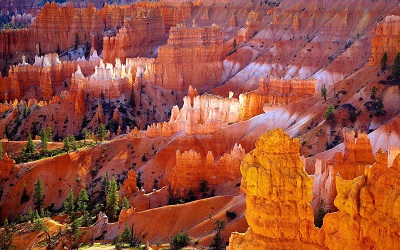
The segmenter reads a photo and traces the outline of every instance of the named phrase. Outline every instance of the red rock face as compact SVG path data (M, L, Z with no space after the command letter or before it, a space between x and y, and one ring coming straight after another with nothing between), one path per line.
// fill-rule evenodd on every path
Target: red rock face
M155 83L168 89L180 90L184 90L188 89L190 85L200 90L210 89L218 85L222 73L223 47L222 32L221 28L215 25L206 27L187 27L183 24L179 24L178 26L171 28L167 45L161 47L155 65Z
M239 145L235 145L235 146L231 153L224 154L218 161L215 161L213 154L210 150L205 157L193 150L187 151L182 153L178 150L176 153L176 164L170 176L169 180L176 196L177 197L186 197L189 190L198 191L201 181L205 180L209 185L214 186L229 180L234 180L240 176L239 165L245 154L243 148Z
M153 9L149 8L145 9L139 8L132 13L129 22L126 18L122 27L115 37L104 37L103 42L103 50L102 54L103 58L106 62L114 63L116 58L118 58L122 61L125 61L129 57L134 57L143 56L151 47L153 43L161 39L164 35L164 21L159 9Z
M240 106L239 109L239 121L244 121L264 112L264 105L273 106L277 105L284 106L291 103L295 103L303 99L311 97L315 95L315 91L316 79L285 79L270 77L268 84L264 78L260 78L259 88L252 92L243 93L239 97Z
M372 66L380 64L383 55L386 52L388 56L388 63L392 62L397 54L400 50L400 44L397 42L400 38L400 16L396 16L392 15L393 16L386 16L383 22L377 24L375 31L375 36L372 41L372 53L369 61L369 65Z
M88 61L84 60L72 61L65 61L61 62L57 54L48 54L42 57L36 57L33 65L28 64L24 61L20 64L11 68L10 68L8 77L0 78L0 101L19 99L23 98L43 100L51 100L54 95L60 93L59 89L64 87L64 81L71 77L72 73L75 72L78 66L87 74L92 73L95 65L98 64L100 59L94 54Z

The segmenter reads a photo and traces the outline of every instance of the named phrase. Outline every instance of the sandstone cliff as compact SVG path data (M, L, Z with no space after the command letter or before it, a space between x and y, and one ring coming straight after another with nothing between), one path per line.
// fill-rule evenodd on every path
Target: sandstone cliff
M374 65L380 64L383 55L386 52L388 56L388 62L391 63L394 59L397 54L400 50L400 46L398 42L400 35L400 16L390 15L392 16L386 16L382 22L377 24L375 31L375 36L372 41L372 48L371 53L372 53L370 58L369 65L373 66Z
M158 57L155 64L155 83L168 89L185 90L191 85L195 88L202 90L210 89L218 85L222 72L222 62L224 55L223 40L221 27L216 25L203 27L188 27L184 24L180 24L175 27L171 28L167 45L162 46L158 53Z
M351 162L356 158L360 161L367 160L363 164L363 173L353 179L345 180L340 175L336 177L337 196L334 203L340 212L327 214L321 229L315 228L312 222L312 210L309 204L312 194L312 179L303 171L303 165L298 153L299 145L297 139L292 140L280 130L275 130L266 133L257 140L255 152L246 156L241 166L241 170L243 177L241 186L246 194L246 217L250 227L245 234L232 233L230 240L229 249L307 248L314 249L363 249L367 248L396 249L400 242L398 232L400 225L397 209L400 193L396 185L400 169L400 155L394 160L391 167L388 163L388 155L379 151L376 156L377 160L372 166L367 162L372 160L369 153L362 153L370 150L362 134L360 138L360 145L354 144L354 134L346 139L350 149L346 155Z
M211 187L215 187L223 182L230 180L234 180L240 176L239 165L244 156L245 153L243 149L240 145L235 145L231 153L223 154L219 160L220 161L215 161L215 157L211 151L208 151L207 155L201 155L197 152L193 150L182 152L176 150L176 164L169 178L170 183L176 197L186 197L190 189L196 193L199 189L201 181L206 181Z
M164 23L159 9L143 8L139 8L130 15L129 19L126 18L121 29L119 29L118 34L114 37L103 37L103 49L102 56L104 61L114 63L116 58L118 58L122 61L125 61L129 57L135 57L142 56L151 48L153 43L161 39L164 35Z

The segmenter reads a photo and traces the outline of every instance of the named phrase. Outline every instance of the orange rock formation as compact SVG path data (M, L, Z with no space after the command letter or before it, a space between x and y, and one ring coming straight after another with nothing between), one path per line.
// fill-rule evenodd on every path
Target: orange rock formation
M95 65L99 63L100 59L95 51L89 59L90 60L81 59L74 61L65 61L61 62L57 54L47 54L41 57L36 56L35 61L33 65L26 63L23 55L23 62L16 66L12 66L9 71L8 77L0 78L0 101L26 98L28 99L51 100L54 94L60 94L60 89L64 88L63 84L66 79L70 78L73 72L75 72L78 66L87 74L91 74Z
M241 165L241 170L243 177L241 186L246 195L246 217L250 227L245 234L233 233L230 239L229 249L261 249L282 248L335 249L363 249L367 248L394 249L400 244L400 238L397 233L400 228L400 222L397 209L400 192L397 182L400 171L400 156L396 157L392 166L388 167L388 158L387 153L377 152L377 160L372 167L365 161L363 167L363 174L351 180L346 180L338 176L336 180L336 187L338 194L334 202L340 212L327 214L324 219L324 223L321 229L315 228L312 221L313 213L309 204L312 194L312 178L308 177L303 168L303 163L298 153L300 146L297 139L292 140L279 129L266 133L257 140L255 150L251 155L247 155ZM366 160L372 160L369 154L364 155L366 141L363 134L360 138L360 145L355 144L353 139L347 138L349 145L348 156L350 161L365 157Z
M315 209L322 199L326 210L337 211L337 209L334 205L334 201L337 195L336 184L336 178L338 174L345 180L351 180L363 174L364 172L365 165L375 163L375 159L373 155L369 139L366 133L358 132L357 138L355 138L355 132L348 129L343 129L344 147L344 155L340 152L336 153L333 159L327 162L317 161L314 175L315 179L313 189L314 198L312 204Z
M185 90L191 85L195 88L202 90L206 89L210 89L218 85L222 72L222 62L224 54L223 39L221 27L214 25L206 27L188 27L184 24L180 24L170 29L168 44L161 47L155 65L155 83L168 89Z
M294 103L304 99L315 95L315 91L316 79L285 79L270 77L268 84L264 78L260 78L258 89L252 92L247 92L239 95L240 106L239 121L244 121L264 112L263 109L266 104L270 106L281 105L286 105L290 103Z
M240 163L246 153L240 145L235 145L231 153L222 155L220 159L216 161L211 151L208 151L207 155L203 156L194 150L186 151L182 153L178 150L176 153L176 164L170 176L169 180L176 196L185 197L189 190L197 191L199 187L199 183L203 180L206 180L208 184L214 186L228 180L233 180L241 176L239 169Z
M259 12L251 11L248 15L247 21L246 22L246 26L245 28L241 28L238 32L238 36L237 41L239 43L241 43L245 41L254 36L257 31L258 31L260 27L261 16Z
M124 61L129 57L137 57L148 51L151 47L151 43L160 39L164 34L164 23L159 9L153 9L149 8L145 9L139 8L131 15L130 19L125 19L122 28L120 29L115 37L104 37L103 42L103 50L102 54L103 58L106 62L114 63L116 58Z
M369 61L369 65L373 66L380 63L383 55L386 52L388 56L388 62L392 62L397 54L400 50L400 44L397 42L400 38L400 16L396 16L392 15L393 16L386 16L383 22L377 24L375 31L375 36L372 40L372 47L371 56Z

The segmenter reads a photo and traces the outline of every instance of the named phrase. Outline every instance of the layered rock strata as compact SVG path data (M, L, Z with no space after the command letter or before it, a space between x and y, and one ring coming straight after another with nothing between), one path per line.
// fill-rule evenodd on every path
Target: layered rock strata
M188 27L184 24L180 24L171 28L167 45L162 46L158 53L158 57L155 63L155 76L154 83L168 89L185 90L191 85L200 90L211 89L219 84L219 81L222 74L222 63L224 55L224 49L222 32L221 27L216 25L204 27Z
M229 153L222 155L220 159L217 162L212 152L209 150L206 156L202 155L194 150L186 151L182 153L178 150L176 153L176 164L170 176L169 180L172 188L176 196L185 197L190 190L195 191L199 190L200 182L204 180L207 181L208 185L214 186L229 180L234 180L240 176L239 166L245 154L244 149L239 145L235 145L232 151Z
M155 42L164 36L164 23L159 9L145 8L147 9L138 8L130 17L125 19L122 28L120 29L115 37L103 37L103 50L102 54L103 58L106 62L114 63L116 58L118 58L122 61L125 61L129 57L135 57L140 56L151 48L151 43Z
M371 56L369 61L369 65L372 66L382 63L381 62L382 57L386 51L388 58L388 62L392 62L397 54L400 50L400 46L399 42L400 36L400 16L391 15L393 16L386 16L382 22L377 24L375 31L375 36L372 41L372 45Z

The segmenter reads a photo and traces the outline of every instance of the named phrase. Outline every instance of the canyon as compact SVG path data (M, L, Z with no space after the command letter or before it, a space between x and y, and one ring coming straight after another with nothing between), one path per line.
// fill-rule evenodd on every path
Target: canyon
M42 221L54 240L53 249L96 244L117 243L128 226L140 240L143 247L158 249L171 247L178 233L186 233L192 239L188 246L199 249L215 244L218 236L226 249L359 249L363 248L396 249L400 246L398 203L400 92L395 74L400 24L398 0L359 1L262 1L164 0L152 2L97 1L59 3L34 1L30 7L22 1L6 1L0 8L0 15L10 21L0 32L0 135L2 146L0 164L0 222L7 218L12 224L13 245L18 249L31 246L35 249L46 249L46 233L32 229L36 221ZM87 215L81 211L70 214L67 210L70 193L77 197L83 189L88 194ZM30 211L35 210L35 185L40 177L44 192L42 218L30 218ZM116 193L117 212L108 206L112 180L117 182ZM73 214L80 220L79 237L72 236L70 229L74 225ZM381 61L385 51L388 55L387 66L382 70ZM226 223L220 233L214 226L222 221ZM28 150L29 138L33 139L33 153Z

